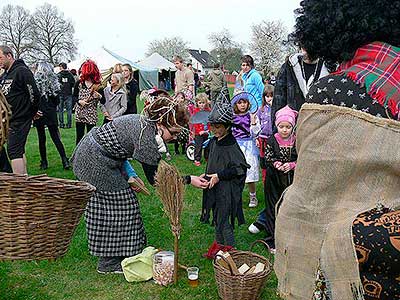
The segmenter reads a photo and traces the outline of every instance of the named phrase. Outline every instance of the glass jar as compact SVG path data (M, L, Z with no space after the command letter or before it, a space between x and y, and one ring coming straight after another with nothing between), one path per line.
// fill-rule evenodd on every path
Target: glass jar
M154 255L153 260L153 278L157 284L165 286L173 282L174 268L174 252L170 251L160 251Z

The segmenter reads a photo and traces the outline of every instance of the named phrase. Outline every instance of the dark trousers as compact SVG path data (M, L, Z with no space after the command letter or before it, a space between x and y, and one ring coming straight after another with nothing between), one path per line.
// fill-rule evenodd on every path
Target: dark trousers
M69 127L71 127L72 123L72 95L67 96L63 95L60 95L60 102L58 106L58 110L60 127L64 127L64 108L66 109L67 113L67 122L66 126Z
M48 125L48 130L51 138L58 151L61 158L61 159L65 159L66 157L65 150L60 138L60 133L58 127L55 125ZM41 161L47 162L46 145L46 139L45 126L41 124L36 126L38 135L39 149L40 153Z
M180 145L179 141L175 140L174 143L174 149L176 154L178 154L179 152L179 143ZM183 142L181 145L182 152L181 153L184 154L185 152L185 145Z
M207 135L195 135L194 139L195 143L195 147L194 156L195 161L201 161L202 155L203 144L207 139L208 138ZM204 155L206 159L207 157L206 153L207 149L204 149Z
M233 227L229 222L228 217L224 222L223 224L216 224L215 227L215 234L216 240L218 244L225 245L234 246L235 244Z
M86 133L90 131L95 125L89 124L88 123L76 122L76 145L78 145L78 144L85 134L85 126L86 128Z
M0 147L0 172L3 172L12 173L12 168L7 155L6 150L3 146L1 149Z

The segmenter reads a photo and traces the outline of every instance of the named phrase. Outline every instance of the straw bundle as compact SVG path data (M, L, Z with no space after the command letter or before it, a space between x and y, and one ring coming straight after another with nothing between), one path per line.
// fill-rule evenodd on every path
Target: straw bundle
M160 162L156 176L156 189L163 205L163 209L170 221L172 234L174 235L174 282L177 283L178 261L179 244L178 243L181 231L180 218L183 207L184 185L182 178L175 166L170 165L163 161Z
M0 92L0 152L2 148L2 147L5 143L7 139L8 132L9 126L9 120L11 115L11 111L9 105L1 91Z

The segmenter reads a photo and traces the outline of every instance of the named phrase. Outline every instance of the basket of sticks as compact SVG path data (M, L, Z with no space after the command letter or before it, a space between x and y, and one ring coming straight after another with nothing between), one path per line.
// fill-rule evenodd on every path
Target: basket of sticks
M66 253L74 232L89 199L95 190L90 184L82 182L48 177L46 175L30 176L4 173L0 173L0 260L31 260L56 259Z
M9 121L11 114L10 108L9 105L1 91L0 92L0 152L2 149L2 147L5 143L7 139L9 125Z
M272 271L272 265L269 259L252 252L251 251L255 243L264 241L258 240L250 246L250 251L230 251L229 253L219 254L216 255L213 262L214 272L220 298L224 300L240 299L243 300L254 300L258 299L265 284Z

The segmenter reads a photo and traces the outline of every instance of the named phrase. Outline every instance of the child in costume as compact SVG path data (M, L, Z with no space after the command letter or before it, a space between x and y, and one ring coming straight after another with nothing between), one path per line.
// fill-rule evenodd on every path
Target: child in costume
M210 110L208 103L208 96L204 93L200 93L195 97L196 106L193 110L191 121L192 126L191 130L194 137L195 144L195 148L194 157L195 158L194 165L201 166L202 148L203 143L207 140L209 133L209 126L207 123L207 121ZM207 160L206 149L204 155Z
M266 205L265 213L266 217L263 225L268 235L266 241L272 251L275 249L275 241L274 237L275 227L275 213L276 205L285 189L293 182L294 170L296 166L297 154L295 146L295 136L293 131L296 121L297 111L293 110L288 105L277 111L275 121L278 132L273 135L268 139L264 150L265 156L262 160L261 167L267 169L267 177L264 186L265 201Z
M234 111L233 122L234 126L232 132L239 145L239 146L243 153L250 168L247 172L246 181L248 185L250 196L249 207L255 207L258 205L258 201L256 197L256 183L259 179L259 150L256 145L256 138L260 128L256 115L251 113L257 110L256 100L250 93L242 92L233 97L231 103Z
M273 98L274 90L274 85L267 84L264 88L263 95L263 99L262 106L258 109L257 113L257 117L260 123L261 128L256 141L258 147L260 151L260 159L264 158L264 148L266 144L267 139L272 135L272 131L271 108ZM263 182L265 182L266 174L266 169L262 169L262 176Z
M215 230L216 242L221 245L227 245L234 246L235 242L233 230L235 221L237 217L239 226L245 222L242 206L242 192L244 187L248 165L243 154L231 132L233 112L229 103L220 102L215 104L209 116L210 129L214 136L210 142L210 151L206 169L206 173L205 178L209 179L209 187L204 190L202 208L201 221L205 223L209 222L211 210L213 217L212 224L215 225Z

